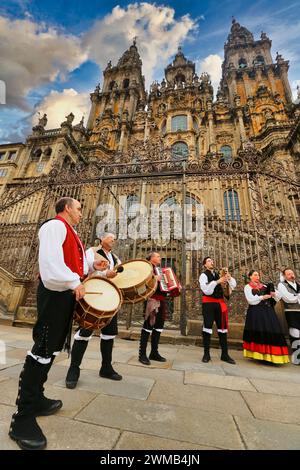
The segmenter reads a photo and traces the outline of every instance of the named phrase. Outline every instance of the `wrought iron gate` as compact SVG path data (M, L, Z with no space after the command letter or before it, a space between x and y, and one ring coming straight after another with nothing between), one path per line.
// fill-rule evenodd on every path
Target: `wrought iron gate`
M26 309L34 307L38 248L37 233L41 223L54 215L54 204L59 197L70 196L79 200L83 208L83 218L78 228L81 238L87 246L93 245L97 236L98 225L103 215L99 215L99 206L107 205L116 211L115 228L118 235L122 231L120 213L126 208L129 218L128 233L119 240L116 250L122 260L145 257L150 250L159 251L166 262L174 267L183 284L183 295L173 303L168 327L180 327L181 332L185 333L187 319L199 318L199 294L198 281L202 258L209 255L215 259L216 266L227 266L239 282L240 289L233 301L232 315L238 322L244 312L242 288L245 275L251 267L261 270L265 277L277 281L279 269L287 265L299 273L300 267L299 255L300 245L299 223L300 203L300 185L275 168L267 170L256 161L238 160L226 164L218 158L209 162L144 162L137 164L125 164L103 165L93 163L62 171L55 167L47 176L23 183L9 184L0 202L0 272L6 273L15 282L24 283L24 293L18 304L26 318ZM184 207L184 202L203 205L204 245L197 250L189 248L186 237L186 216L181 217L181 237L176 236L173 223L168 241L163 237L153 238L153 226L142 227L144 210L151 219L152 204ZM133 323L143 321L140 307L123 310L122 319L128 327ZM0 301L4 306L10 293L1 293ZM113 215L107 213L107 221L111 224ZM131 236L134 230L141 233L138 237ZM138 226L132 222L138 217L141 222ZM133 209L139 203L139 214ZM19 315L20 309L16 309L15 316ZM162 224L161 218L155 223ZM175 216L173 212L171 223Z

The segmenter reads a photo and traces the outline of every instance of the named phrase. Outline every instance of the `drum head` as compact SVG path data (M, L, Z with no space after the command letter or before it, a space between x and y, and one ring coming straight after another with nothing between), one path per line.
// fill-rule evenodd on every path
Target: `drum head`
M129 261L122 264L124 271L120 273L118 273L116 277L111 280L118 288L123 289L129 288L137 285L145 281L151 276L153 272L153 268L150 262L143 260L132 260L134 261Z
M85 302L90 306L95 309L104 312L109 312L118 309L120 303L122 299L120 293L116 287L112 283L105 279L98 278L94 277L89 279L84 282L84 286L86 291L84 298Z

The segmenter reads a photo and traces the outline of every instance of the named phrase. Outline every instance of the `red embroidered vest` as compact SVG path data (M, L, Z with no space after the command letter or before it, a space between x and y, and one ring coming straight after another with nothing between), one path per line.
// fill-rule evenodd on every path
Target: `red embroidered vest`
M78 274L82 279L84 276L84 257L83 246L78 236L70 224L61 216L58 215L54 218L63 222L66 228L67 234L63 246L64 259L65 263L69 268L73 272Z

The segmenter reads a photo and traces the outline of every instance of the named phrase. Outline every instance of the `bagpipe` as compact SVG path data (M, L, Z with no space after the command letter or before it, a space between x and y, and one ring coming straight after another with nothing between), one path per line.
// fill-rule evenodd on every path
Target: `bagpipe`
M223 293L226 299L230 299L229 298L232 292L232 290L230 286L228 281L221 283L221 288L222 286ZM228 268L226 267L224 267L220 269L219 274L220 278L225 276L229 274Z

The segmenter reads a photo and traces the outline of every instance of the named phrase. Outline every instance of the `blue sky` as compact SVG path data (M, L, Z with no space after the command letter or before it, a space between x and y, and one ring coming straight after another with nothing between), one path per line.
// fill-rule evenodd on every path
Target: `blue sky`
M223 47L230 29L232 15L240 23L248 28L258 39L263 29L273 42L272 53L274 58L277 51L290 61L289 77L294 93L300 80L300 0L291 1L281 0L234 1L230 0L210 1L195 0L154 2L59 0L0 0L0 79L6 82L7 90L6 105L0 105L0 143L23 141L37 118L37 111L48 113L48 127L58 127L66 114L72 111L79 122L83 114L87 120L89 108L89 94L102 78L102 71L108 60L116 61L136 36L143 63L147 87L155 79L162 80L164 67L172 60L179 44L183 47L185 55L196 63L197 72L207 71L211 76L215 90L220 77L220 68L223 57Z

